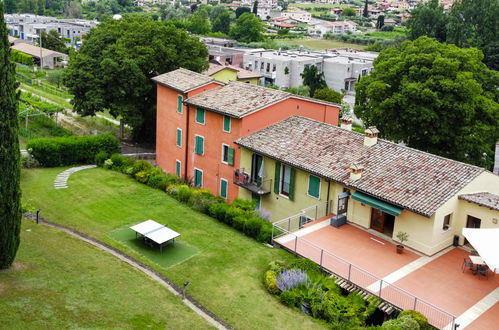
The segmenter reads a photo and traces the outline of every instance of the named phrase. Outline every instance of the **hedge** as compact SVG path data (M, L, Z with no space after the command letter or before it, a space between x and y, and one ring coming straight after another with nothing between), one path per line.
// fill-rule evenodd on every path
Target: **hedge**
M94 136L77 136L33 139L27 144L27 148L32 156L44 167L53 167L77 164L89 164L94 163L95 157L98 153L103 151L109 154L117 153L120 149L119 140L111 135L103 134Z
M33 65L33 57L20 51L14 50L15 49L11 49L11 59L14 63L15 62L28 65Z

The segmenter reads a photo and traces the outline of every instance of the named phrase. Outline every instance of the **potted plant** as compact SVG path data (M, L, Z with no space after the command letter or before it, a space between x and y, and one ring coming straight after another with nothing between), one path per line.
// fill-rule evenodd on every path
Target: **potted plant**
M396 236L400 243L396 246L396 250L398 254L402 254L403 252L404 247L403 243L408 240L408 236L410 236L405 232L399 231Z

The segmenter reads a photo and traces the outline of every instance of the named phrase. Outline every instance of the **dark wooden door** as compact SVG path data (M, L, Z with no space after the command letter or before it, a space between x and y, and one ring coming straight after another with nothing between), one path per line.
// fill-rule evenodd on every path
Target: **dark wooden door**
M467 218L466 228L480 228L481 224L481 219L471 216L468 215ZM468 240L465 237L464 241L464 245L469 244Z
M371 228L382 233L384 232L385 213L383 211L373 208L372 207L371 216Z

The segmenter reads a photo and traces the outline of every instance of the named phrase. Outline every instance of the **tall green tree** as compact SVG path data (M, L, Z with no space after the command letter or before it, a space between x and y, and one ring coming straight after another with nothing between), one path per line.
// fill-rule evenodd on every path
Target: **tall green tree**
M198 34L202 35L211 32L211 26L209 21L207 12L205 10L199 9L187 18L187 28L191 33Z
M48 33L44 31L41 32L42 43L43 47L52 50L68 54L69 52L63 40L57 32L56 30L50 30Z
M445 42L446 40L447 29L446 27L448 18L443 6L439 4L439 0L431 0L425 3L421 3L412 11L407 23L409 39L414 40L422 36L427 36L435 39L441 42Z
M483 56L480 50L474 48L462 49L454 45L442 44L427 37L421 37L414 41L406 41L400 46L383 50L374 62L375 70L368 76L363 77L356 85L356 99L355 113L367 126L376 125L380 130L382 136L396 142L401 141L411 147L460 161L491 168L493 161L495 143L499 140L499 73L490 69L482 62Z
M363 12L363 17L367 18L368 16L369 18L368 4L368 0L365 0L365 2Z
M476 47L482 50L485 56L485 63L492 69L499 70L499 38L498 34L499 28L499 1L495 0L462 0L454 2L449 13L447 28L447 42L452 43L460 47Z
M156 103L156 87L150 78L181 67L200 72L208 68L207 58L208 54L206 47L196 38L189 36L186 31L176 28L172 25L156 21L140 15L124 15L121 20L108 20L100 24L87 35L81 49L72 55L66 72L64 81L74 96L73 103L75 111L82 115L92 115L107 108L113 116L121 115L125 123L133 127L133 136L135 140L146 140L153 141L155 137Z
M253 6L252 12L256 17L258 14L258 1L254 1Z
M252 42L261 41L264 39L263 32L265 28L262 22L252 13L244 13L237 19L235 24L231 28L230 33L231 37L241 42Z
M245 13L250 13L251 11L251 9L247 7L238 7L235 12L236 18L236 19L238 18Z
M299 75L303 78L303 85L310 87L310 95L315 95L316 90L327 88L327 85L324 77L324 73L318 73L317 66L313 65L305 65L303 72Z
M15 76L15 66L10 60L10 46L8 40L8 31L4 19L3 3L0 3L0 174L0 269L5 269L10 267L14 260L17 252L20 241L21 211L20 204L20 154L18 138L18 119L17 115L18 105L18 95L16 91L18 85Z
M15 13L17 9L18 3L18 1L16 0L5 0L3 1L5 9L5 13L10 14Z
M225 34L229 34L230 30L231 14L228 12L224 12L217 17L213 23L212 27L212 31L215 32L220 32Z

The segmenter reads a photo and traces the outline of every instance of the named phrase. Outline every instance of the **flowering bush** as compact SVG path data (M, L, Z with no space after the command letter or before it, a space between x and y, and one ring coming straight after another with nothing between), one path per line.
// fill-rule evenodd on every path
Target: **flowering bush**
M284 269L279 275L277 280L277 284L278 288L282 291L290 290L298 286L307 280L307 273L300 269Z

